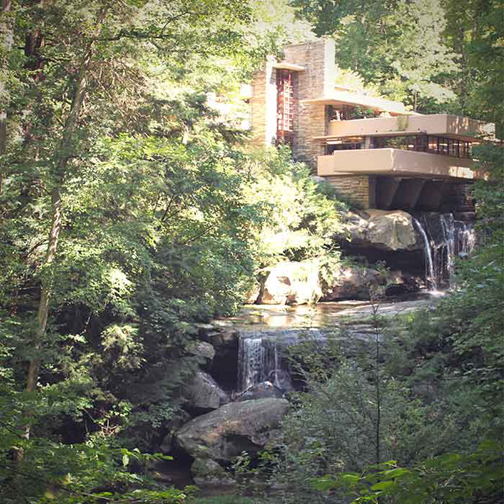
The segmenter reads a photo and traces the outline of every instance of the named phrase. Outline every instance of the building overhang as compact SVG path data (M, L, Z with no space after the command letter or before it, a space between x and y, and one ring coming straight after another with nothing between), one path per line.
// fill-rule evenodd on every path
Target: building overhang
M486 123L469 118L446 114L435 114L431 115L420 115L404 117L397 117L361 119L342 121L330 121L328 135L314 138L329 141L339 138L359 136L399 136L423 134L446 137L470 141L481 141L485 139L495 139L495 125L491 123Z
M319 176L323 177L332 176L365 175L380 175L398 177L415 177L437 179L448 179L461 182L474 180L483 177L482 173L471 169L474 165L473 160L427 153L386 148L387 149L370 149L337 151L330 155L318 156L317 169Z
M284 69L292 71L301 72L306 70L305 67L296 64L285 62L275 62L272 64L272 68L279 69Z
M417 113L406 110L402 103L362 94L354 93L349 91L335 90L329 96L325 97L311 99L301 100L301 103L310 104L319 104L332 105L336 107L343 105L348 105L358 107L366 107L379 112L386 112L392 115L418 115Z

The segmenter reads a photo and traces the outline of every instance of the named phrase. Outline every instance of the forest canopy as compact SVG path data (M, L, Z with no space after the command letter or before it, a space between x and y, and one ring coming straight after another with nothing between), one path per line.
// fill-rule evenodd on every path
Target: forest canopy
M341 258L331 238L342 231L341 215L347 207L330 189L314 180L307 166L292 161L288 148L251 152L246 131L239 127L248 110L238 91L269 54L280 55L284 44L322 35L336 39L338 67L355 72L364 83L418 111L458 113L496 123L499 133L504 127L504 6L497 0L350 1L132 0L2 0L0 31L0 490L5 503L112 502L119 495L123 502L176 503L187 498L182 490L161 488L142 476L142 468L163 457L155 454L165 426L183 417L180 389L200 363L190 350L198 335L198 324L236 313L267 269L284 260L315 261L330 270ZM502 344L495 339L503 330L503 250L504 166L502 145L481 146L477 156L489 173L476 189L480 227L487 240L461 271L459 290L446 299L447 316L429 326L431 347L448 348L460 357L450 370L464 376L464 399L478 395L483 437L497 443L502 433ZM472 470L474 446L465 446L459 471ZM225 118L211 103L214 96L233 105ZM318 388L326 393L339 375L354 371L342 368ZM407 389L396 390L398 402L407 409ZM307 418L319 415L317 400L307 406ZM287 426L296 435L306 427L291 419ZM424 358L413 342L409 357ZM332 477L320 488L332 488ZM424 462L413 456L411 465Z

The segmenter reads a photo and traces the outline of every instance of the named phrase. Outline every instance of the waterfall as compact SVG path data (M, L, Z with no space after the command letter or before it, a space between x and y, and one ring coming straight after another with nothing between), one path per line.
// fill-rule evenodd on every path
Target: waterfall
M440 214L440 220L443 232L445 257L442 265L445 269L440 274L446 273L448 277L450 286L453 285L454 277L455 256L456 252L455 245L455 232L456 234L455 222L453 214Z
M292 344L298 343L303 335L309 334L309 338L324 340L324 335L319 329L299 329L248 331L244 331L239 341L238 364L238 389L241 393L254 386L267 381L283 391L291 389L290 378L288 371L282 364L282 349Z
M281 370L281 361L280 356L281 352L276 341L266 337L248 337L240 339L239 355L238 378L238 386L240 391L244 391L262 382L269 381L277 387L282 389L280 376Z
M455 264L456 257L464 258L471 254L476 244L476 235L471 223L455 220L453 213L425 213L414 221L423 240L425 253L426 284L430 289L435 290L452 287L454 282Z
M461 221L455 221L456 226L457 230L456 237L456 253L459 257L463 258L468 256L473 252L476 245L477 237L472 223L468 223Z
M261 338L247 338L245 339L240 339L239 358L239 362L238 369L239 373L238 382L239 390L242 391L246 390L252 386L265 380L266 368L266 349Z
M421 223L417 219L413 218L418 230L423 238L424 244L424 250L426 269L426 283L428 287L430 285L431 289L435 290L437 289L436 280L436 276L434 272L434 265L432 255L432 251L430 243L426 232Z
M274 385L279 388L281 388L281 385L279 377L280 363L280 355L279 350L276 344L274 346Z

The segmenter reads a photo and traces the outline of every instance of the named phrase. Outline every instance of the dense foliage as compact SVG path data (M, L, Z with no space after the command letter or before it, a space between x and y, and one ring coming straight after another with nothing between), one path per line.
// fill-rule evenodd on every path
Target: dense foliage
M192 363L183 356L192 331L190 321L204 320L216 312L229 312L238 301L237 293L253 272L251 257L246 248L247 230L259 214L241 201L240 154L232 143L236 135L210 112L200 91L189 88L194 67L218 68L216 58L234 56L251 62L261 46L249 36L250 10L240 2L87 2L35 2L4 3L3 26L6 32L3 104L7 112L2 149L1 208L2 227L1 277L2 419L2 495L7 501L39 498L55 486L59 500L80 501L85 493L123 492L140 478L126 469L140 453L119 450L115 440L120 431L126 429L121 444L150 449L152 433L138 440L138 425L158 426L171 419L179 406L172 398ZM131 497L135 502L181 500L184 494L171 490L142 495L138 489Z
M293 0L291 4L299 8L298 14L312 23L315 34L334 37L336 42L337 62L340 67L355 70L367 84L376 84L382 93L409 104L419 111L429 110L438 102L442 103L452 100L455 96L446 79L458 70L454 53L442 35L447 22L440 0L418 0L414 1L398 0L385 1L375 0L333 2L329 0Z
M322 275L329 278L340 260L339 250L332 237L342 232L341 214L348 206L337 199L334 189L326 182L317 181L313 178L309 167L301 163L292 163L290 149L283 147L269 151L256 153L251 160L249 178L245 192L246 201L260 203L267 217L251 236L256 261L260 277L264 277L270 268L283 261L300 261L315 264Z
M415 110L428 113L446 111L489 119L501 106L498 96L502 96L502 6L500 2L481 0L467 0L462 3L455 0L366 0L359 2L348 0L334 2L330 0L290 0L291 4L298 8L297 16L310 22L316 34L332 37L336 40L337 64L342 68L355 70L367 84L375 84L383 94L410 104Z
M345 208L326 185L314 181L305 165L291 162L287 148L252 154L242 147L245 134L238 128L245 105L235 99L233 113L224 117L211 108L209 96L236 97L240 82L287 38L298 40L308 21L317 34L336 34L339 64L394 98L404 98L419 111L454 110L503 125L502 4L494 0L459 2L445 0L337 2L293 0L304 23L294 22L294 10L281 0L271 3L212 0L89 0L1 0L0 39L0 485L3 502L184 502L188 492L160 487L148 478L147 466L164 457L155 453L168 427L181 416L184 406L183 386L200 361L191 351L199 323L236 311L256 279L281 260L315 261L327 276L340 258L331 238L341 230L337 212ZM460 272L459 287L437 310L391 328L391 344L359 350L350 363L338 342L333 353L309 349L314 361L304 368L307 391L294 398L298 408L284 425L284 446L267 460L277 459L276 477L291 485L289 499L332 499L321 491L347 488L365 502L419 493L421 502L497 502L501 455L504 351L497 335L503 332L503 152L501 146L481 146L478 154L490 175L475 191L485 243ZM367 472L367 465L391 461L400 465Z
M135 502L181 502L185 497L181 491L158 488L151 482L147 494L138 489L144 469L154 458L137 450L155 452L168 425L179 417L185 401L180 389L199 362L189 349L197 331L196 323L233 312L242 303L256 273L283 258L320 259L338 225L334 199L312 181L305 166L292 164L288 152L273 152L254 157L242 149L243 131L239 130L241 104L235 99L233 111L225 117L211 108L209 98L221 95L232 101L239 84L273 47L280 28L258 27L250 6L241 2L129 1L123 2L23 1L2 3L2 84L0 210L0 264L1 442L0 482L4 501L38 501L57 496L58 501L80 502L84 499L113 500L116 493Z

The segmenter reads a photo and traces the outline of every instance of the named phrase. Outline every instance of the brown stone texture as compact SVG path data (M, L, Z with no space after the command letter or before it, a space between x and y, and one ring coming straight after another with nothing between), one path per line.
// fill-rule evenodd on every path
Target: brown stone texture
M324 177L337 191L341 195L347 198L353 203L364 208L372 208L375 204L375 199L376 185L375 178L365 175L363 176L328 176Z
M320 98L329 95L334 88L335 68L335 57L334 42L329 40L321 40L308 43L290 46L285 49L285 61L303 66L305 70L297 74L297 82L295 82L295 94L296 110L295 114L293 152L295 159L305 162L311 166L315 174L316 170L317 156L324 153L321 143L313 140L313 137L326 135L328 127L328 116L326 112L326 106L322 104L315 104L301 103L302 100Z
M314 141L312 137L327 135L328 119L325 104L301 103L302 100L318 98L322 98L330 93L334 86L334 75L335 59L334 42L330 40L321 40L312 42L289 46L284 50L285 62L302 66L304 70L294 72L294 127L293 154L296 160L307 162L316 171L316 159L317 155L323 154L323 146L318 142ZM276 74L272 61L268 61L264 67L255 74L253 85L253 96L251 100L253 137L253 143L255 147L274 144L276 128L276 91L275 84Z

